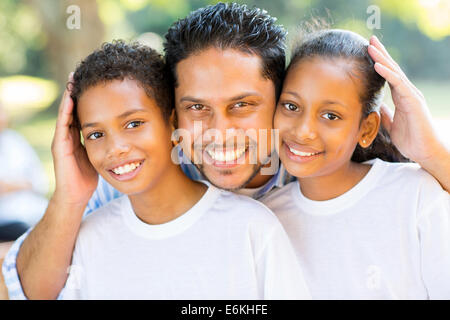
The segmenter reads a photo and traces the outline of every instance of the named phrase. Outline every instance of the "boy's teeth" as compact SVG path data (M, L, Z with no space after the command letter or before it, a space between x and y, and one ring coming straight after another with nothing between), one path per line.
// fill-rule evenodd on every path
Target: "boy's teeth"
M314 153L302 152L297 150L290 147L289 146L289 150L294 154L300 156L311 156L321 153L319 152Z
M213 159L219 161L224 162L228 162L233 161L240 158L245 152L247 148L242 148L238 149L229 151L217 150L207 150L208 155Z
M135 163L127 164L123 166L122 166L112 169L112 171L116 174L120 175L131 172L132 171L139 167L142 164L138 162Z

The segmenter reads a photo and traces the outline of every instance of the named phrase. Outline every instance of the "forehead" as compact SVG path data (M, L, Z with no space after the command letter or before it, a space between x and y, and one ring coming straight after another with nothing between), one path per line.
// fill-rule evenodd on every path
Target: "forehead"
M362 77L355 71L354 62L343 59L311 58L303 61L295 65L289 70L284 83L283 92L289 91L293 91L303 97L321 96L326 99L334 97L344 100L350 100L355 102L359 102L359 93L362 88Z
M77 108L77 112L80 120L87 118L95 117L99 115L113 117L129 109L142 108L149 110L158 109L156 101L148 96L142 86L137 81L125 78L124 80L115 80L104 83L100 83L89 88L80 96Z
M262 60L258 55L244 52L233 49L220 49L212 47L198 52L179 62L176 68L178 85L175 89L177 99L185 95L200 97L206 100L223 99L238 95L243 92L257 92L261 94L270 96L275 94L275 88L273 82L263 76L263 71Z

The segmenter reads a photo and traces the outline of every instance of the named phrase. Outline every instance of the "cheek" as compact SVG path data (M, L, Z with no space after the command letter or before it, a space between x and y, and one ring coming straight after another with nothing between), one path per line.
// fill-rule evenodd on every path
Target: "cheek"
M357 140L358 126L352 125L348 125L344 126L341 126L326 130L327 129L323 129L322 132L327 132L326 137L324 140L328 150L333 152L335 155L347 158L351 157L354 151Z
M89 161L98 172L105 158L105 152L101 142L95 142L97 143L90 142L86 143L85 142L85 146Z

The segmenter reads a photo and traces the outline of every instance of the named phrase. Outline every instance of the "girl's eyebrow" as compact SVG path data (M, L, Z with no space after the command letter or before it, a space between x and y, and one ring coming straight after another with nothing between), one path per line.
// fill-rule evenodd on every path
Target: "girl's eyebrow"
M149 112L149 111L143 108L134 108L136 109L129 110L116 117L119 118L124 118L135 113L142 112ZM97 122L94 122L90 123L86 123L81 126L81 129L83 129L87 127L94 127L98 125L98 123Z

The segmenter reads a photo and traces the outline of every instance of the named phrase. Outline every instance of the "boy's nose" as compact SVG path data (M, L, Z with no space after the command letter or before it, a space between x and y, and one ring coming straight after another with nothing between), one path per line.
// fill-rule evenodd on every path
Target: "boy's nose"
M114 158L120 156L122 156L130 151L131 148L129 143L127 141L114 139L116 141L111 141L108 148L108 152L107 154L108 158Z

